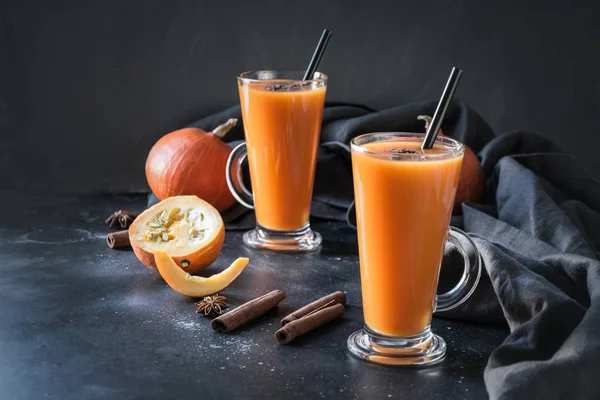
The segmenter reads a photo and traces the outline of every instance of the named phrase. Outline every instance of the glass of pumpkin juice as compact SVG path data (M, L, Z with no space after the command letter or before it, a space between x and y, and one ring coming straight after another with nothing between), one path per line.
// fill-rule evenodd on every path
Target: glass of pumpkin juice
M304 72L251 71L242 74L237 78L245 137L245 142L237 146L230 155L227 165L226 177L230 190L240 204L255 210L257 226L244 234L244 242L251 247L282 251L312 251L318 249L321 243L321 236L310 228L309 219L317 154L327 83L327 76L317 71L310 80L302 80ZM244 184L242 168L247 157L252 193Z
M351 148L361 276L364 328L349 337L348 346L351 353L363 359L382 364L419 366L441 361L447 348L442 338L431 333L430 326L433 312L449 310L463 303L472 293L479 280L481 269L480 257L472 241L462 232L449 226L465 148L459 141L446 137L438 137L432 149L420 150L424 135L407 133L374 133L358 136L351 141ZM457 286L445 294L437 295L438 276L444 255L454 251L462 261L464 272Z

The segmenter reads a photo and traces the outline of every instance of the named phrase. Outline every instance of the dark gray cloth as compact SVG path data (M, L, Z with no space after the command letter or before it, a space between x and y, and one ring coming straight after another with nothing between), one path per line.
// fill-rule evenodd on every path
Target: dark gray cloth
M484 376L489 395L494 399L600 399L600 381L597 366L600 358L600 182L574 159L540 136L522 132L496 135L482 118L462 102L453 102L442 127L446 134L466 143L481 157L487 180L486 204L463 204L463 216L453 217L452 224L467 231L481 252L486 272L472 298L460 307L440 316L482 323L508 324L511 333L504 342L490 357ZM312 208L312 217L353 221L353 187L348 143L352 137L363 133L381 131L424 132L423 124L415 118L418 114L433 113L435 103L414 104L376 111L357 105L328 103L325 108ZM228 229L246 229L254 225L254 215L236 206L225 214ZM211 130L231 116L240 116L239 106L201 120L192 125ZM441 287L460 270L450 265L440 278ZM243 138L243 128L239 125L226 138L236 143Z

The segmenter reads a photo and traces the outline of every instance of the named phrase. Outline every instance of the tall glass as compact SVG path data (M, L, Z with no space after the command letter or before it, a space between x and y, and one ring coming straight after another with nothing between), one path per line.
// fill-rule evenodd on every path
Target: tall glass
M327 84L327 76L319 72L315 73L312 80L302 81L303 72L254 71L241 74L238 78L240 101L246 141L235 148L229 157L226 174L228 185L233 195L242 205L255 210L257 227L244 235L244 242L251 247L283 251L314 251L321 245L321 236L310 228L309 219L319 138ZM247 156L253 193L244 186L242 176L242 166Z
M348 338L349 350L358 357L378 363L397 365L428 365L442 360L446 351L444 340L431 332L430 327L433 312L449 310L464 302L473 292L481 274L480 256L471 240L462 232L449 226L457 186L465 147L457 141L446 137L437 139L432 149L422 152L420 148L424 135L405 133L372 133L353 138L351 148L359 249L363 308L365 327ZM457 286L445 294L436 295L440 268L445 251L458 251L464 260L464 273Z

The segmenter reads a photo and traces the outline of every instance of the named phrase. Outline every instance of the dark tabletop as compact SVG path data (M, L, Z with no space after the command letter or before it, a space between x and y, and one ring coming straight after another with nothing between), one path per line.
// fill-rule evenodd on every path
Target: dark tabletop
M156 272L142 265L131 251L108 249L105 234L111 231L103 222L116 209L142 210L145 196L98 196L50 198L3 193L1 203L4 216L0 231L0 387L10 399L171 398L203 399L208 398L420 398L459 399L487 397L482 376L489 354L507 336L507 331L434 318L432 329L446 339L448 351L445 361L437 366L419 370L382 367L366 363L351 356L346 348L346 337L362 326L359 270L355 232L341 223L319 222L312 224L325 238L320 252L307 255L276 254L251 250L242 245L241 232L227 232L223 252L215 264L206 270L207 275L220 270L239 256L249 256L251 263L238 280L224 292L233 307L274 289L284 290L288 296L277 309L241 329L228 334L213 333L209 319L195 312L194 301L171 290ZM301 306L336 290L345 291L349 300L344 318L285 345L278 345L273 336L281 317Z

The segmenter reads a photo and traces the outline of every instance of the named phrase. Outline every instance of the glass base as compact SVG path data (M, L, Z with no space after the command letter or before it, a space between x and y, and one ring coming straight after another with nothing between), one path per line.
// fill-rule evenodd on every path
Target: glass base
M250 247L260 249L264 249L283 252L309 252L318 250L322 241L320 234L314 231L310 227L308 223L300 229L292 231L277 231L271 230L258 226L254 229L245 233L243 239L244 243Z
M446 351L446 345L443 339L436 335L432 334L429 328L421 334L408 337L392 337L379 334L366 327L354 333L348 339L347 344L351 353L359 358L380 364L398 366L410 366L414 367L427 366L440 362L444 358Z

